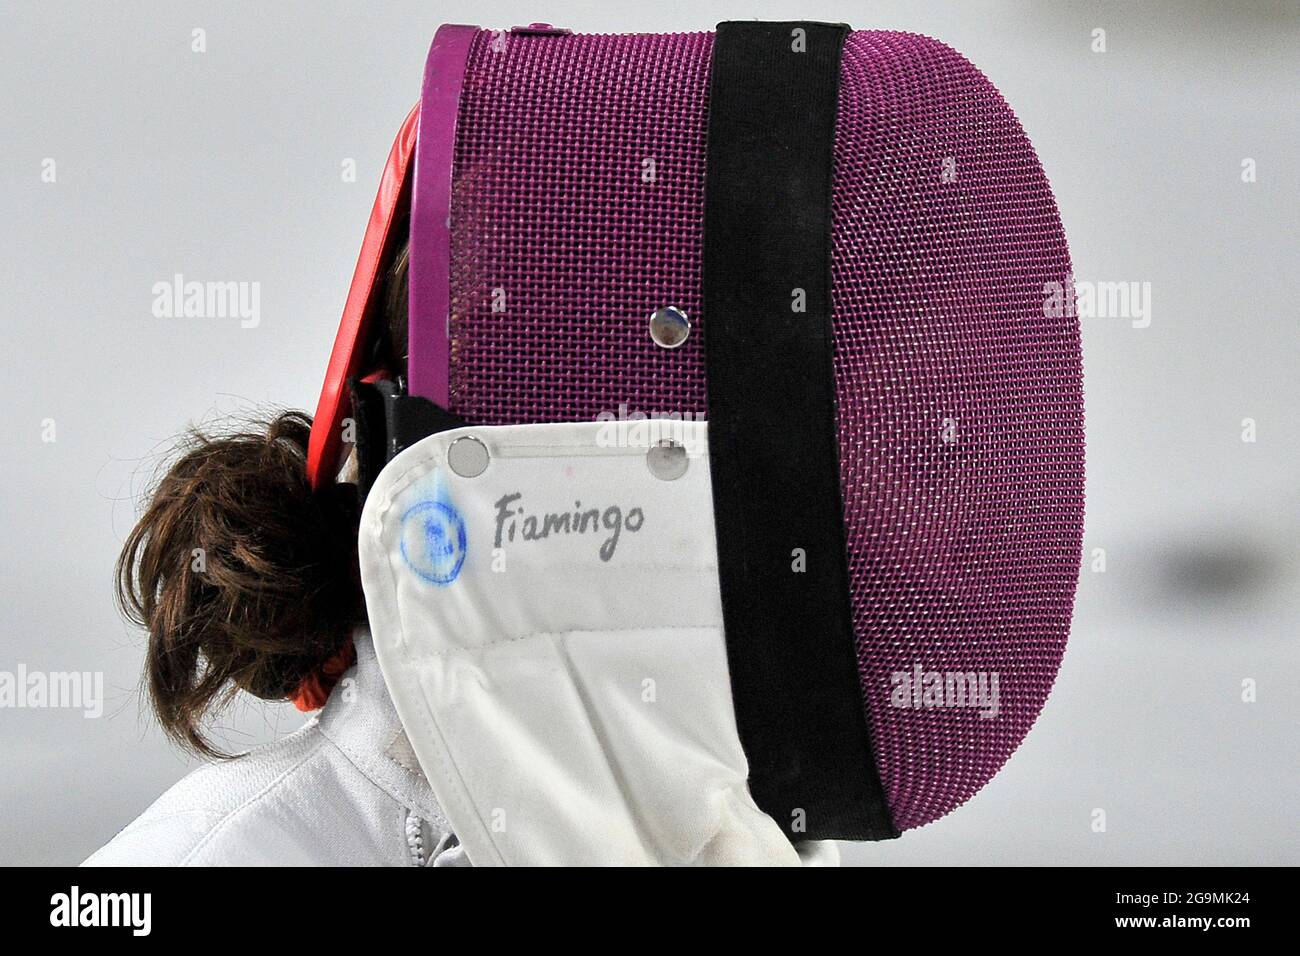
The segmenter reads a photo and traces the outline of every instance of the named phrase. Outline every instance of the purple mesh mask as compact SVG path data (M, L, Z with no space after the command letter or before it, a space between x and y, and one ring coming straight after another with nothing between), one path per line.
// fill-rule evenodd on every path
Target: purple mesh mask
M1084 443L1080 338L1076 319L1044 308L1050 291L1070 281L1071 262L1052 193L1031 145L998 90L962 56L932 38L895 32L856 31L844 39L834 136L831 253L834 391L851 613L861 699L881 790L898 831L925 825L970 799L1012 755L1045 703L1065 648L1080 558L1084 495ZM706 144L714 34L577 36L536 26L508 33L443 27L426 77L412 205L411 388L477 425L585 421L624 406L652 414L707 412L702 254ZM647 334L647 316L668 303L689 314L693 332L678 349L659 349Z

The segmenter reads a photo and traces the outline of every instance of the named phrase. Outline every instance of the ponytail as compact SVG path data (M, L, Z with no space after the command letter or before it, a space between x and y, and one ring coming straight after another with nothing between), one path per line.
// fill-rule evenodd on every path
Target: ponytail
M351 630L365 617L356 556L358 514L354 486L332 484L314 494L306 474L306 452L312 419L301 412L286 412L238 433L216 436L193 430L183 443L181 456L159 482L143 515L125 542L116 570L118 601L127 617L149 630L146 671L151 702L161 726L173 740L199 753L218 756L201 731L202 720L228 703L238 689L270 701L299 697L305 685L319 696L321 675L336 671L351 648Z

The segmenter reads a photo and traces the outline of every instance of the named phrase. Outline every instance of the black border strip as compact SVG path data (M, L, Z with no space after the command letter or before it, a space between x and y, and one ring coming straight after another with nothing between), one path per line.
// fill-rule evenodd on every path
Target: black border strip
M741 741L749 761L751 794L793 839L889 839L897 836L876 769L858 675L848 578L840 485L830 299L833 159L841 51L849 27L823 23L737 21L718 24L713 50L707 149L703 275L710 456L722 604L734 704ZM807 567L795 571L799 553ZM795 309L801 289L804 311Z

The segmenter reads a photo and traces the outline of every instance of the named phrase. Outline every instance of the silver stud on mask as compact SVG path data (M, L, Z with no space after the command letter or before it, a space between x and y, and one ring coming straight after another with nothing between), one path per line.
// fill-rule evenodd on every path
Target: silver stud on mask
M673 306L666 306L655 310L650 316L649 327L651 337L658 346L667 349L675 349L684 343L689 336L691 329L689 318L685 312Z
M479 476L487 469L490 458L487 448L480 440L471 436L462 436L454 440L447 449L447 463L450 469L461 477L472 478Z
M646 458L647 466L654 477L664 481L673 481L685 474L690 463L686 450L681 444L666 440L649 449Z

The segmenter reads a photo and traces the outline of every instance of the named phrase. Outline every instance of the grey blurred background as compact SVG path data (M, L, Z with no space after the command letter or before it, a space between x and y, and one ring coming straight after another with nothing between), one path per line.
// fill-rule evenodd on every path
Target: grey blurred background
M0 246L4 467L0 669L103 671L107 704L99 720L68 710L0 709L0 864L78 863L190 768L146 716L138 689L143 639L118 619L111 597L112 565L161 452L185 425L271 404L312 410L376 185L392 137L417 95L428 42L442 21L505 27L542 19L586 33L708 30L720 19L817 19L931 34L965 53L1003 91L1034 143L1055 188L1079 280L1151 282L1150 327L1119 319L1084 319L1089 479L1086 554L1071 645L1050 703L1024 745L987 789L949 817L888 844L845 847L845 861L864 865L931 863L1300 863L1297 664L1300 609L1297 256L1300 12L1295 4L819 2L498 3L14 4L0 11ZM153 318L151 286L174 275L261 283L261 322ZM290 706L243 705L226 715L218 739L241 748L292 730L303 720ZM206 30L207 52L191 53L192 29ZM1257 681L1257 702L1241 701L1245 678ZM1241 181L1246 158L1256 161L1257 182ZM1092 571L1093 549L1105 549L1106 571ZM1106 53L1092 52L1096 28L1106 30ZM1106 832L1093 832L1094 809L1106 811ZM356 160L356 183L340 176L345 160ZM47 158L56 161L56 182L41 180ZM1256 441L1241 440L1246 418L1255 420Z

